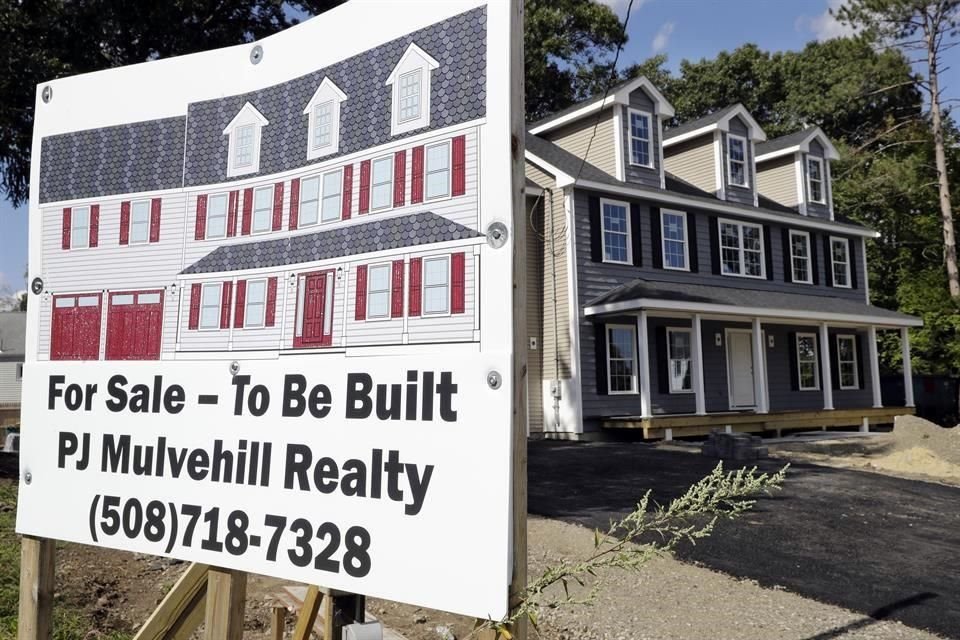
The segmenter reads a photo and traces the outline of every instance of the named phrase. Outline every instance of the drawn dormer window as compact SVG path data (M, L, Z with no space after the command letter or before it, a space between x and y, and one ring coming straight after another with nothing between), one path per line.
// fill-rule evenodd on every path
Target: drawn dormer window
M432 73L439 65L437 61L415 44L411 43L392 71L385 84L391 87L391 135L397 135L429 126L430 122L431 88Z
M251 103L247 102L223 131L223 135L229 136L227 176L232 177L259 172L261 137L262 127L270 124Z
M340 117L341 103L348 97L328 78L324 78L303 111L303 114L309 116L307 154L308 159L314 159L337 153L339 149Z

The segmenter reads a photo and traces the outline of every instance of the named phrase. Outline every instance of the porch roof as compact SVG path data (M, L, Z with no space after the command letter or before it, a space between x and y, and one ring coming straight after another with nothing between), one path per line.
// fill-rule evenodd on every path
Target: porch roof
M801 294L723 286L637 279L623 285L616 287L586 303L584 312L587 317L624 312L638 311L642 309L681 312L756 317L804 322L830 322L864 324L894 327L922 326L923 322L917 317L854 300L829 296Z

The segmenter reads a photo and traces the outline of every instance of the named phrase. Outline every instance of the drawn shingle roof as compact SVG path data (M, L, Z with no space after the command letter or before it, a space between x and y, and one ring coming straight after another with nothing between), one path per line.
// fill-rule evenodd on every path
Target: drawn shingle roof
M442 242L483 237L481 233L429 211L391 217L338 228L284 238L221 246L181 272L185 275L267 268L312 262L372 252L432 244Z

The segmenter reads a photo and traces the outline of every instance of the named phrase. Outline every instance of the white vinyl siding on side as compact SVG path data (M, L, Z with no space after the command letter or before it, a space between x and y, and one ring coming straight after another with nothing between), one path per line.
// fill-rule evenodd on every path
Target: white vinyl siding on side
M589 153L587 161L615 178L617 174L615 140L622 140L621 136L614 137L614 120L612 108L604 109L597 117L593 115L544 134L550 141L580 158L587 154L587 150L589 145ZM594 137L594 127L596 123L596 133Z
M796 159L794 155L781 156L756 165L756 177L758 192L762 195L784 206L795 207L799 204L797 184L797 170Z
M717 192L714 146L712 135L708 134L668 147L664 149L664 164L665 170L692 184L696 187L710 193Z
M19 404L21 400L22 379L18 376L20 370L23 365L17 362L0 362L0 405L5 404Z

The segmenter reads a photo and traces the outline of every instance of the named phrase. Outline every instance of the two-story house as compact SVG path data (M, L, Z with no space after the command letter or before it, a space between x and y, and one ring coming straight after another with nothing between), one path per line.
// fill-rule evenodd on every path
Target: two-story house
M898 330L902 338L906 387L911 390L908 327L922 325L919 319L869 304L865 242L877 233L834 213L829 164L838 157L836 149L817 127L770 141L750 113L739 104L669 129L663 125L675 115L671 104L647 79L640 77L529 126L526 143L528 215L528 312L531 432L566 438L596 438L620 429L641 429L645 437L701 434L717 427L753 431L888 423L914 403L908 394L906 407L882 407L877 350L877 331Z
M478 7L272 87L187 104L184 115L48 136L41 142L39 198L42 221L42 264L30 266L41 276L39 360L131 360L251 357L428 343L479 345L478 268L484 242L480 229L479 179L480 135L486 112L486 7Z

